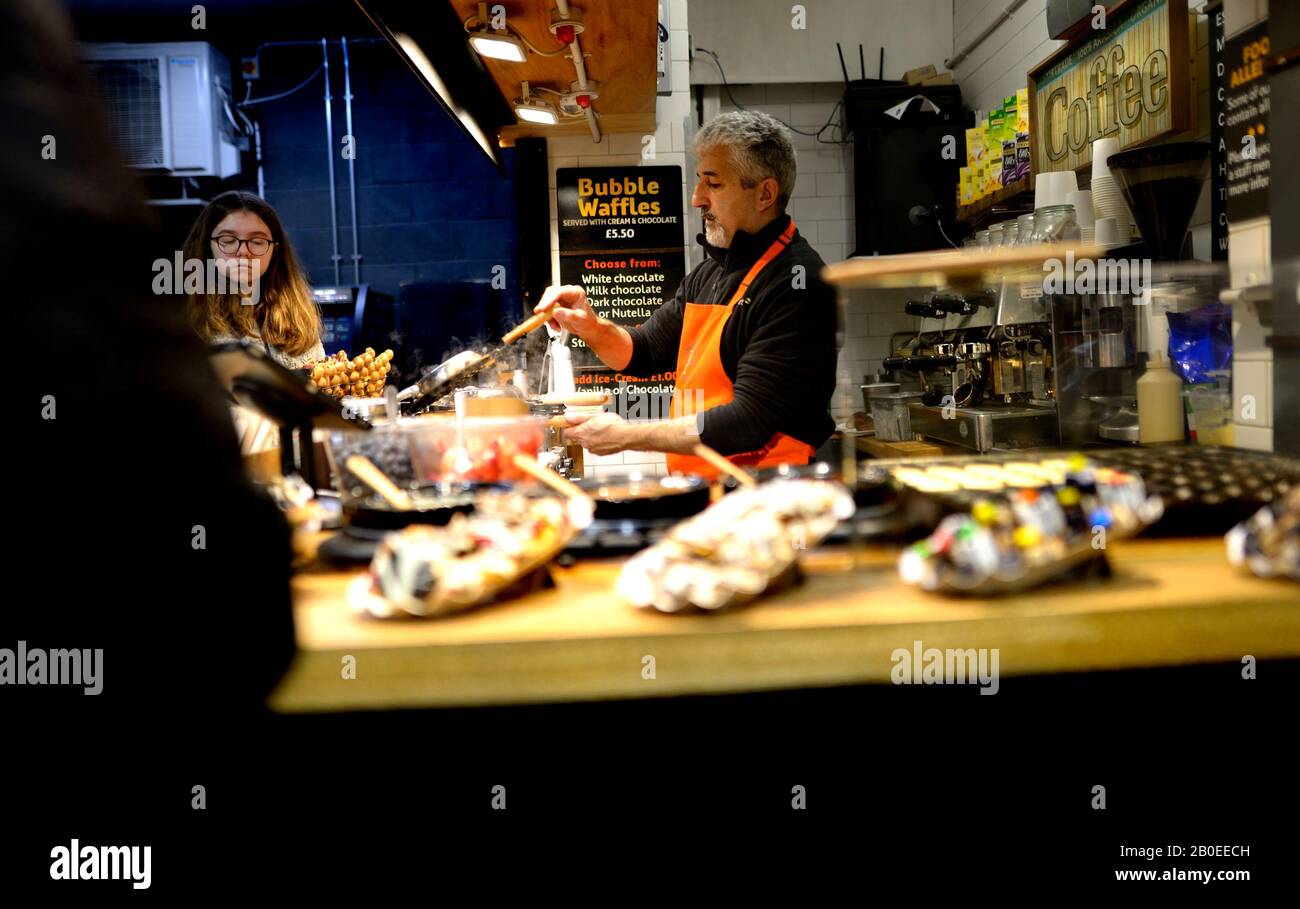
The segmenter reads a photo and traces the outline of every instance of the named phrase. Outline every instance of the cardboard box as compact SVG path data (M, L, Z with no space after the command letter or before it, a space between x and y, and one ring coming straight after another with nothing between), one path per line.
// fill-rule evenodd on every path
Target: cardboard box
M933 77L937 75L937 69L932 63L927 65L906 71L904 75L905 84L912 85L920 84L926 79Z
M986 151L985 157L988 161L1000 158L1002 147L1002 143L1007 137L1005 133L1005 121L1003 109L999 108L989 112L985 134Z
M983 124L965 130L966 158L967 166L973 169L987 157L987 127Z
M1017 149L1016 140L1006 140L1002 143L1001 166L999 181L1001 186L1005 186L1015 181L1016 177Z
M1030 175L1032 153L1029 135L1027 131L1018 133L1016 139L1016 165L1015 180L1028 179Z
M920 83L925 86L950 85L955 84L951 73L945 72L925 79Z
M991 158L983 163L981 169L981 195L985 197L1000 188L1000 179L1001 163L1000 156L995 160Z
M1015 126L1017 134L1029 132L1029 101L1027 88L1022 88L1017 91L1017 116Z

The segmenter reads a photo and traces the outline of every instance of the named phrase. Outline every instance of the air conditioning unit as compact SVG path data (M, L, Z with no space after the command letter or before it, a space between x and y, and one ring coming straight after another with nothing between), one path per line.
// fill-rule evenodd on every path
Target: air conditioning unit
M230 177L240 172L239 150L234 143L235 130L231 120L231 70L227 58L204 41L148 44L106 43L81 45L81 55L97 84L122 153L130 166L180 176Z

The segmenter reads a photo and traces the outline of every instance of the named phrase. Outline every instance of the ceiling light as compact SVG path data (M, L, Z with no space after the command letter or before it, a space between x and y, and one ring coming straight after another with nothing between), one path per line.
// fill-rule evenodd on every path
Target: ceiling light
M517 38L507 32L496 32L485 27L470 34L469 40L470 46L482 57L510 62L521 63L525 61L525 51L523 43Z
M469 31L469 43L472 49L482 57L509 62L522 63L526 58L524 42L507 27L499 30L491 28L488 14L487 3L480 0L477 5L477 16L466 19L466 26ZM467 26L472 20L476 26L470 31Z
M554 110L548 110L543 107L531 106L517 106L515 110L518 117L527 122L546 125L555 125L558 121Z
M558 121L558 113L554 105L549 102L531 95L529 83L525 81L522 85L522 97L515 99L514 108L517 117L526 122L547 125L555 125Z

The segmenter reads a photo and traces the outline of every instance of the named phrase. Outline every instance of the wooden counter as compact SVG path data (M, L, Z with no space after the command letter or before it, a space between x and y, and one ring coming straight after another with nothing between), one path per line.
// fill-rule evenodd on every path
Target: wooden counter
M1238 661L1247 653L1259 659L1300 657L1300 587L1286 581L1267 581L1240 574L1227 564L1220 538L1177 541L1131 541L1111 547L1115 576L1105 583L1062 585L1000 600L954 600L914 590L897 581L892 551L829 549L806 556L807 582L736 612L713 615L663 615L627 607L612 591L620 561L584 561L556 572L557 588L444 620L377 621L352 615L343 593L354 572L305 572L294 579L295 621L300 652L270 703L283 712L402 707L467 706L734 692L888 682L893 650L920 640L926 648L999 648L1000 676ZM355 656L356 679L342 678L344 656ZM655 679L641 678L645 655L655 657Z

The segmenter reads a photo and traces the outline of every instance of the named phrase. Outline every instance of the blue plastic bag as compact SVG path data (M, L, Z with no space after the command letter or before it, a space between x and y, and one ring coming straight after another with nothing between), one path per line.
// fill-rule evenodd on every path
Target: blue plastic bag
M1202 384L1215 382L1212 372L1230 368L1232 354L1231 307L1214 301L1187 313L1169 312L1169 358L1177 373L1185 384Z

